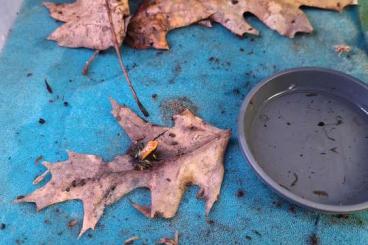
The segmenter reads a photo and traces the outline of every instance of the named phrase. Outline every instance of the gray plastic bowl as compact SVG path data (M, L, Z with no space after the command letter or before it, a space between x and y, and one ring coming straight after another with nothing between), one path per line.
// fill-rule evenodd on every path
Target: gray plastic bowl
M241 108L238 124L239 140L243 151L249 163L262 180L283 197L299 205L313 209L333 213L345 213L362 210L368 208L368 87L357 79L337 71L318 68L298 68L279 73L265 80L252 89L245 99Z

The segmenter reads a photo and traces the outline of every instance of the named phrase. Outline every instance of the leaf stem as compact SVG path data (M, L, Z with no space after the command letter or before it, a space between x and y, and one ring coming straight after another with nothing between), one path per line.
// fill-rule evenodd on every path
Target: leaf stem
M88 74L89 68L91 64L97 56L99 54L100 50L95 50L93 54L86 62L84 68L83 66L82 74L86 76Z
M118 57L120 67L124 75L129 87L138 106L141 111L145 117L146 117L150 116L148 112L140 101L132 84L125 66L124 66L122 57L121 52L119 46L118 39L117 39L113 23L110 5L108 1L109 0L105 0L106 6L112 34L114 46L116 53Z

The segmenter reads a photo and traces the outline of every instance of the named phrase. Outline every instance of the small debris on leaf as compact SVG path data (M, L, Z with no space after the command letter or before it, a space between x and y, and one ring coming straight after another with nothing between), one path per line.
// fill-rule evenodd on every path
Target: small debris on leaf
M139 153L139 159L141 160L145 160L149 155L153 154L156 149L157 149L159 142L156 140L151 140L153 141L149 141Z

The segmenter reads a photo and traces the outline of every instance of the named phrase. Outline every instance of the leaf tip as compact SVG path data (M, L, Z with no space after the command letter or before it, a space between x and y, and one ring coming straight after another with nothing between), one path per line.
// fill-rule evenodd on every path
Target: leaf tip
M121 106L117 101L110 97L111 98L109 98L112 109L111 112L114 117L116 117L120 114L119 113Z
M151 208L137 204L130 200L131 205L136 209L142 213L144 215L149 218L153 218L151 213Z
M55 6L55 4L51 2L46 2L48 1L42 3L42 5L48 9L50 10L51 8Z

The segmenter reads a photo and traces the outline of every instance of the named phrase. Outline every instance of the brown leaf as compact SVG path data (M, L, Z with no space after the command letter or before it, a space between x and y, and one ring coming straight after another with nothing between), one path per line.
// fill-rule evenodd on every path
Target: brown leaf
M191 24L206 19L214 13L214 11L203 4L202 1L196 0L165 0L151 1L145 0L138 9L136 14L132 19L132 21L128 27L127 42L132 46L138 48L154 47L160 49L169 49L166 39L166 35L170 30L190 25Z
M226 147L231 133L227 130L222 130L209 125L194 115L188 109L174 116L175 125L171 128L156 126L146 122L126 107L121 106L112 100L112 113L134 143L132 149L139 144L144 144L155 139L159 143L155 153L158 157L149 170L136 171L133 166L140 160L129 154L118 156L112 161L107 163L97 156L68 152L69 158L65 161L52 164L47 162L42 163L52 174L51 180L44 186L24 197L19 197L16 202L35 202L38 211L50 205L68 200L82 200L84 209L84 217L82 229L80 235L90 228L94 229L106 206L112 204L129 192L138 187L145 187L151 190L151 207L145 207L138 204L133 204L137 209L150 218L160 215L165 218L174 217L187 184L194 184L200 186L201 195L206 201L206 213L208 213L219 195L224 172L223 159Z
M244 35L245 33L258 34L257 30L250 26L243 16L244 13L252 13L260 20L270 28L280 33L291 38L298 32L312 32L313 28L300 7L307 6L341 11L346 6L350 4L357 4L357 0L251 0L159 0L153 1L145 0L129 24L127 40L131 46L138 48L145 48L152 47L160 49L167 49L169 48L166 38L167 33L171 30L199 22L209 24L208 19L212 21L220 23L234 33L240 36ZM207 20L207 22L200 22L203 20Z
M65 23L54 31L47 39L57 41L60 46L75 48L81 47L99 50L104 50L114 46L111 27L106 9L106 4L105 0L78 0L73 3L54 4L56 3L45 2L44 6L48 8L52 17L57 20ZM128 0L108 0L111 8L114 29L120 46L121 45L125 36L126 30L125 26L129 23L130 16Z

